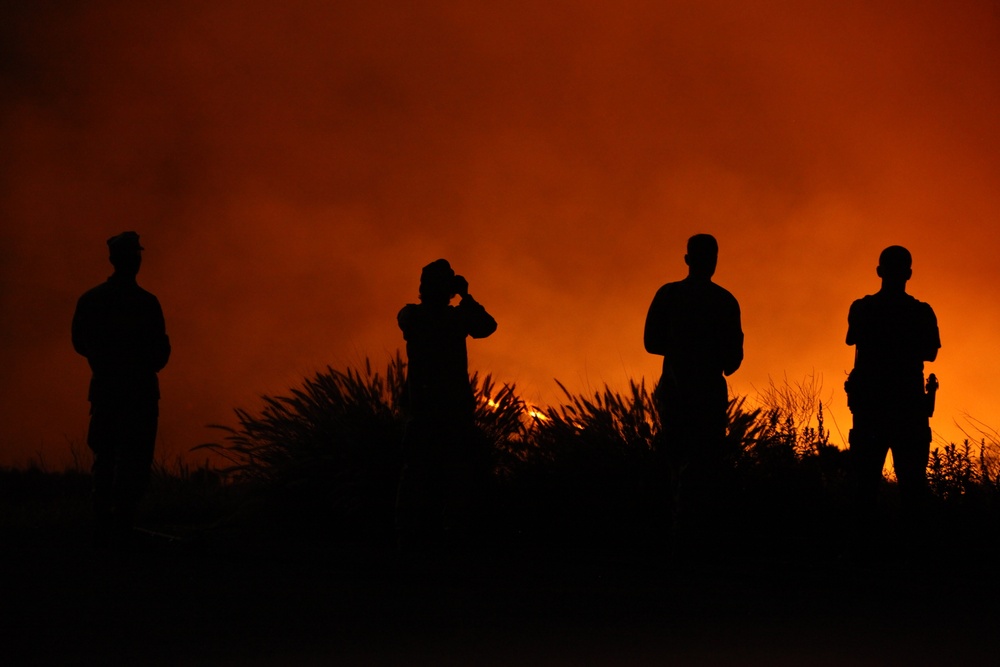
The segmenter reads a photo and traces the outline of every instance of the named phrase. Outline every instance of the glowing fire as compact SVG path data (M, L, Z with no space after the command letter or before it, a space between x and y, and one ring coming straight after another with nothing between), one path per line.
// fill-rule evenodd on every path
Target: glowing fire
M523 402L523 413L528 417L535 420L546 421L549 419L542 411L535 406L527 402ZM487 400L487 406L495 410L499 405L491 398Z

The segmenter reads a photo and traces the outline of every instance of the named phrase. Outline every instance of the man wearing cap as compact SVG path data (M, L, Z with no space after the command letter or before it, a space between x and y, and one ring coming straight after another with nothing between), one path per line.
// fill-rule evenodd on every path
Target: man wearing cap
M696 234L689 239L684 260L689 272L685 279L663 285L656 293L648 310L644 331L644 345L647 352L663 356L662 373L654 395L661 421L660 454L671 475L673 521L679 520L681 480L687 489L688 503L703 505L715 495L712 489L721 483L723 449L727 426L728 388L725 378L735 372L742 364L744 338L738 301L730 292L712 281L717 264L719 248L716 239L708 234Z
M159 390L157 373L166 365L171 350L160 303L155 296L138 286L136 279L142 260L139 236L136 232L125 232L108 239L109 257L114 271L107 281L86 292L78 301L72 324L72 339L75 350L86 358L92 371L88 398L91 405L88 444L94 454L93 473L95 521L95 537L99 547L120 545L133 526L136 509L148 483L157 433Z
M881 280L881 290L852 302L848 317L847 345L855 347L855 362L845 386L853 419L849 442L859 508L864 512L874 507L887 453L891 449L902 502L909 517L916 518L927 492L926 468L931 440L930 417L933 410L933 381L930 394L924 392L924 362L934 362L941 344L936 317L932 307L906 293L906 284L912 275L912 256L903 246L891 246L882 251L876 271Z
M403 446L404 465L397 501L397 520L402 540L418 532L426 534L451 528L466 519L475 485L481 485L486 453L474 429L475 400L468 373L467 337L484 338L496 331L497 322L469 293L466 278L456 274L447 260L440 259L422 268L418 304L408 304L399 311L397 321L405 339L408 362L404 401L407 423ZM461 299L457 307L449 304L456 295Z

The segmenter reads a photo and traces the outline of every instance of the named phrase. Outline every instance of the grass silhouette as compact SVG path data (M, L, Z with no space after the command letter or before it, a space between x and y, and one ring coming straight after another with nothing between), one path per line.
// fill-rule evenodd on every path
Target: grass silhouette
M671 480L656 456L660 427L651 392L643 382L632 381L622 392L607 387L588 395L574 394L561 385L563 402L541 409L533 408L517 395L516 387L475 373L471 379L476 399L476 421L493 455L492 505L486 520L502 541L516 535L553 543L643 539L664 529ZM260 412L236 409L237 426L215 426L225 433L223 441L199 446L223 456L231 464L219 472L232 483L253 490L251 495L287 530L298 530L337 539L371 539L385 544L390 540L405 418L400 404L406 365L398 353L379 371L367 359L361 369L324 369L284 396L264 396ZM755 406L745 397L734 398L729 404L726 449L727 477L714 491L718 507L728 508L728 529L738 531L735 540L781 546L819 540L818 548L835 550L848 520L847 453L831 443L816 383L787 383L763 391ZM938 505L961 506L981 516L993 512L998 490L997 464L984 443L978 453L967 443L935 450L928 467L930 486ZM894 483L886 480L887 512L894 512Z
M144 514L163 526L217 525L237 515L250 527L259 520L308 534L388 541L391 534L405 420L401 403L406 364L398 352L379 370L367 359L362 367L319 371L284 396L263 396L260 410L235 409L236 425L215 425L223 439L193 448L216 453L227 465L191 467L182 461L156 463ZM493 487L490 519L499 531L548 537L550 541L573 538L597 540L612 534L629 539L662 529L671 479L655 458L660 428L651 392L642 381L631 381L623 392L606 387L587 395L575 394L559 384L564 399L556 406L530 407L513 386L476 373L471 377L476 403L476 423L493 453ZM747 397L736 397L729 404L726 452L730 474L715 493L746 531L816 534L843 520L847 498L847 453L831 443L816 382L792 384L786 380L761 392L754 406ZM996 440L984 426L980 443L948 444L933 450L928 464L928 483L938 510L995 522L1000 491L1000 467ZM74 465L62 473L47 471L40 460L23 470L3 470L3 497L10 503L36 489L38 497L57 498L56 488L69 489L64 498L79 498L79 507L66 516L85 516L88 453L75 446ZM885 480L887 512L894 512L894 482Z

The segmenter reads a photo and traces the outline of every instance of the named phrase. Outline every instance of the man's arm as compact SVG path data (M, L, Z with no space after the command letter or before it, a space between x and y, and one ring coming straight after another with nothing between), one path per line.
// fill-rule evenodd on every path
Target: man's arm
M741 324L741 314L738 302L733 298L726 331L727 337L725 341L723 352L723 372L725 376L730 376L740 367L744 358L744 335Z
M929 304L924 304L926 308L926 329L927 333L925 341L925 347L923 351L923 361L932 362L936 360L936 357L941 346L940 335L935 313Z
M647 313L644 329L644 348L648 353L658 355L666 355L668 351L667 335L669 319L666 306L666 287L661 287L654 296Z
M71 331L72 343L75 351L82 356L88 357L90 348L89 341L89 315L88 310L83 298L78 301L72 320Z
M462 298L457 308L462 319L467 335L477 339L487 337L493 334L497 328L497 322L471 295L468 290L468 282L462 275L456 275L456 293Z
M462 316L468 335L477 339L488 337L494 333L498 326L496 321L471 295L466 292L462 296L458 309Z
M854 301L850 307L848 315L848 330L846 336L846 345L851 346L857 345L858 337L860 314L860 301Z
M164 368L168 361L171 353L171 348L169 340L165 330L165 321L162 309L157 299L153 296L153 303L155 307L153 310L154 332L154 339L152 353L152 363L154 368L158 372Z

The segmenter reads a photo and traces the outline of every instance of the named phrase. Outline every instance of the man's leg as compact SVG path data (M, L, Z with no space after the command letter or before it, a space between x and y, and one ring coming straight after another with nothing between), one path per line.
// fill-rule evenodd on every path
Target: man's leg
M883 479L882 473L888 451L888 442L881 428L862 417L855 415L854 426L849 433L849 446L852 494L852 521L855 533L854 539L859 542L858 546L863 549L870 547L875 537L875 528L877 524L877 502L879 489Z
M654 403L659 414L660 430L656 437L654 459L656 477L662 481L664 493L658 496L661 503L658 510L666 512L660 517L665 517L665 523L672 544L676 542L680 528L681 514L681 498L682 480L689 463L688 457L689 452L685 445L687 429L684 420L684 411L680 404L681 398L679 393L666 391L661 380L654 396Z
M444 528L458 530L463 539L471 539L473 535L481 534L482 522L486 520L486 513L492 480L492 461L486 436L476 426L471 416L459 415L455 421L455 426L446 438L442 464L445 481L443 485L447 492L444 509Z
M397 491L395 520L397 537L397 549L401 552L421 548L432 541L437 535L442 521L444 491L439 422L422 416L411 419L407 424L403 439L403 464Z
M102 547L110 546L114 529L115 501L115 486L118 452L122 444L122 431L118 413L113 404L98 402L91 405L87 443L93 454L92 477L92 501L94 516L94 537L96 545Z
M664 406L661 412L662 427L666 431L672 475L674 532L681 541L704 545L706 537L718 535L722 527L721 522L729 509L726 502L729 482L725 474L724 445L727 423L728 396L725 381L721 376L682 387L675 396L664 397Z
M410 548L418 531L420 520L426 511L422 506L424 499L422 467L425 447L423 443L426 437L421 422L412 419L406 423L401 447L402 461L396 495L394 520L398 553Z
M911 543L918 538L925 527L929 498L929 492L926 471L930 448L931 436L929 425L918 421L902 431L896 445L892 447L894 464L900 496L903 528L907 540Z
M121 414L124 441L119 448L117 465L118 469L114 491L119 533L127 533L134 525L136 510L148 487L154 455L156 437L158 425L158 401L139 403L126 407Z

